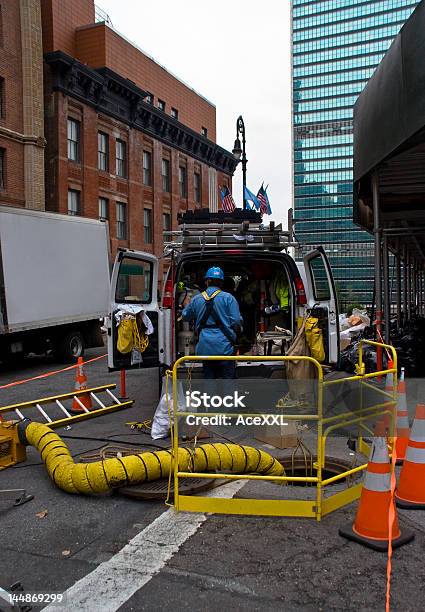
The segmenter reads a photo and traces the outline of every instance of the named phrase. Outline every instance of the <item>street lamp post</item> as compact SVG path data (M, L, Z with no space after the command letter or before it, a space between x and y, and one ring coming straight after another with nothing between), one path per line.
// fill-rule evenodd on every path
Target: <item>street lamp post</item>
M242 165L243 181L243 209L246 210L245 190L246 184L246 171L247 165L246 148L245 125L242 116L239 116L236 123L236 139L234 145L232 153L236 159L241 161ZM242 137L242 146L239 137L239 133Z

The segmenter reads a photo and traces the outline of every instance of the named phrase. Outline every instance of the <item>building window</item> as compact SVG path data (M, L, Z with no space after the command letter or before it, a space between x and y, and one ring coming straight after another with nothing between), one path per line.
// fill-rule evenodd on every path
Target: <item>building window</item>
M163 192L169 193L170 191L170 161L167 159L163 159L162 162L162 188Z
M67 127L67 137L68 155L68 159L77 162L80 160L80 123L74 119L68 118Z
M76 216L81 214L81 205L80 200L81 196L80 191L69 189L68 192L68 214L72 216Z
M163 100L158 99L158 109L164 112L165 112L166 104Z
M180 197L182 198L186 198L187 196L187 174L186 167L180 165L179 170L179 189Z
M171 116L177 120L178 120L178 110L176 108L172 107L171 110Z
M148 92L145 98L145 102L149 104L153 104L154 98L153 94Z
M144 240L145 244L151 244L152 242L152 213L151 209L144 209Z
M99 170L108 171L109 169L109 139L108 135L102 132L98 132L98 166Z
M163 231L170 231L171 229L171 214L169 213L163 213Z
M4 118L6 114L5 95L5 79L0 77L0 119Z
M206 127L202 127L201 130L201 132L202 136L207 137L208 135L208 131Z
M143 184L147 186L151 186L152 180L152 157L151 153L147 151L143 151Z
M125 179L127 175L127 170L126 147L126 143L123 141L118 139L116 142L116 175Z
M5 165L6 153L4 148L0 148L0 189L4 191L6 184L5 169Z
M117 202L116 207L117 229L117 238L120 240L127 240L127 208L126 204L121 202Z
M101 197L99 199L99 219L104 220L110 219L109 218L109 202L107 198Z
M201 202L201 175L199 171L198 171L194 173L194 198L195 202L200 204Z

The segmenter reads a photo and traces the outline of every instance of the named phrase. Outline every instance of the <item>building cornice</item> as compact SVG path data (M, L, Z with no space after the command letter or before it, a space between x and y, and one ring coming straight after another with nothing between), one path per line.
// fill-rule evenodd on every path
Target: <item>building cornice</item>
M93 69L61 51L56 51L45 54L45 60L51 70L53 90L61 92L91 106L103 114L108 115L185 154L229 175L233 175L238 162L231 153L148 103L144 101L149 93L137 87L131 80L122 77L108 68Z

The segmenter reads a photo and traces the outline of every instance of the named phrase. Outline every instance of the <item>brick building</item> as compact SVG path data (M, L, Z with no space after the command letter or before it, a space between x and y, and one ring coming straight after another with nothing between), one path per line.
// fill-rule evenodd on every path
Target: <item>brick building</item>
M230 185L236 162L231 153L216 145L216 113L214 105L195 92L103 22L95 23L95 8L92 0L41 0L43 31L46 157L46 210L109 219L112 250L122 246L154 252L159 255L162 251L163 229L175 228L178 211L202 207L218 210L218 186Z
M36 209L44 209L45 204L44 185L44 144L43 69L41 12L39 0L3 0L0 5L0 203Z

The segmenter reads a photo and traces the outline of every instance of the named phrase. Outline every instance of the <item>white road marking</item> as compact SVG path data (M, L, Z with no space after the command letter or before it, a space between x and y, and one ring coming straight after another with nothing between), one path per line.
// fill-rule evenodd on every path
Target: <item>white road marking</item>
M123 548L109 560L101 564L93 571L78 581L64 593L64 605L49 605L42 610L54 612L62 610L85 612L114 612L157 574L180 548L198 529L209 516L201 513L176 512L172 507L162 514L138 534ZM247 483L246 479L232 482L204 494L210 497L231 498Z

